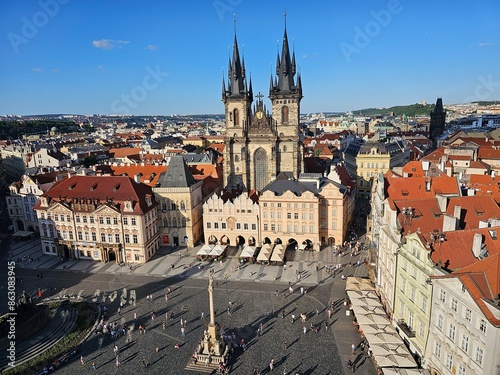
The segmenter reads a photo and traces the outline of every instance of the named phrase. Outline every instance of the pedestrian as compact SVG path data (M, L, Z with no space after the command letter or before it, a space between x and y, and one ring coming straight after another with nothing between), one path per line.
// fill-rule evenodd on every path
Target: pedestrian
M289 293L292 294L293 294L293 288L291 285L289 288Z
M83 356L82 354L80 360L82 365L84 365L84 361Z
M92 367L95 372L96 370L97 369L94 361L92 361Z
M159 348L160 347L156 346L155 351L157 353L159 353Z
M185 329L183 325L181 328L181 336L183 336L184 338L185 334Z
M201 315L200 319L203 320L204 320L205 316L204 317L204 312L202 312Z
M283 320L285 317L285 310L283 309L281 312L281 316Z
M118 313L121 317L121 309L119 306L118 311Z
M162 324L162 329L165 330L166 328L166 324L165 320Z
M134 320L138 319L137 318L137 314L138 313L134 312Z
M205 367L208 367L210 362L210 359L208 355L205 360Z
M148 367L148 363L144 357L142 360L142 363L144 367Z
M168 294L165 294L165 302L168 302Z
M328 324L328 322L325 322L325 331L327 331L329 327Z
M286 350L288 346L288 343L285 339L284 344L284 349Z
M258 331L260 337L261 335L262 337L263 329L263 325L264 324L260 323Z
M301 295L304 295L304 287L302 286L301 285L300 290Z
M231 309L229 305L228 304L227 311L228 315L231 315Z
M352 353L353 354L355 354L355 347L356 349L355 344L353 344L351 345Z
M113 348L113 349L115 356L118 355L118 346L115 344Z
M292 325L294 323L296 316L293 314L291 315L292 319Z
M275 294L278 298L279 295L279 291L280 290L276 289Z
M115 361L116 367L119 367L120 363L119 358L120 357L116 356L116 360Z
M330 308L326 311L328 311L328 318L331 319L332 311L332 309Z
M305 335L307 331L307 327L305 326L303 326L303 332Z
M274 358L272 359L271 360L269 364L269 369L272 371L274 368Z

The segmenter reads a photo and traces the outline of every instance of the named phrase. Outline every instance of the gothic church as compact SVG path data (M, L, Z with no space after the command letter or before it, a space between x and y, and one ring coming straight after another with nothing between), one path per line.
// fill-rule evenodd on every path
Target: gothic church
M258 93L256 102L253 106L253 94L251 78L248 85L244 60L240 59L239 49L235 32L232 58L229 59L227 87L223 77L222 88L222 100L225 106L226 135L224 141L225 145L224 168L224 183L227 190L261 190L283 172L296 179L303 170L303 147L300 138L300 102L302 98L302 89L300 73L296 74L295 52L290 52L285 24L281 56L278 51L276 66L276 75L271 74L269 96L272 106L270 114L262 100L263 95Z

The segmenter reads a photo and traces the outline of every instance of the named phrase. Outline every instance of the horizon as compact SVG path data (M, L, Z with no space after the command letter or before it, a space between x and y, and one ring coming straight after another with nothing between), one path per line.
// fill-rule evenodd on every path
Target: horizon
M313 6L283 1L271 4L261 0L252 2L221 0L199 3L192 1L165 4L159 1L123 6L114 2L54 0L41 0L30 4L10 2L4 5L1 49L5 51L0 67L4 73L4 89L0 95L1 113L10 115L33 116L44 114L82 114L158 116L206 114L219 115L225 113L221 97L222 75L227 80L227 61L231 54L235 32L255 94L261 92L268 96L270 72L275 72L276 53L280 52L285 23L291 50L295 51L302 80L304 96L301 105L301 114L327 112L343 113L363 109L415 104L423 100L432 105L440 96L445 103L460 104L472 101L491 101L500 97L500 75L494 63L500 59L500 23L479 22L500 15L500 4L491 0L483 0L476 4L455 3L451 6L439 3L426 4L409 0L391 0L374 5L366 0L341 6L322 0ZM469 24L472 18L479 21L469 27L458 29L457 25Z

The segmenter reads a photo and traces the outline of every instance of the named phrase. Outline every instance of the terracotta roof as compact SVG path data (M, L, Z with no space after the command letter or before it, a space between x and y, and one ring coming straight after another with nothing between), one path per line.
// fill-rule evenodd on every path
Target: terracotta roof
M449 275L434 278L458 278L464 286L490 323L496 327L500 327L500 319L495 316L488 305L498 299L500 292L500 253L496 253L486 258L477 261Z
M447 155L449 160L457 160L470 161L472 159L471 156L465 155Z
M479 221L487 221L488 219L495 218L500 219L500 208L495 201L490 195L481 195L477 196L471 196L453 197L449 198L446 213L453 216L455 206L461 206L461 212L460 229L473 229L479 227Z
M424 171L422 161L410 161L402 167L402 171L403 173L407 173L409 177L423 177L427 175L427 171ZM429 169L433 168L432 173L434 174L441 175L445 174L441 171L440 171L436 164L432 162L430 162Z
M135 155L139 154L142 150L142 148L122 147L124 148L113 148L109 150L109 153L113 155L113 157L118 158L120 158L128 156Z
M387 176L385 180L386 196L389 196L389 201L426 198L435 197L436 194L453 195L460 195L460 189L456 178L444 175L431 177L398 177L394 174L391 176ZM427 190L428 183L430 184L430 188Z
M490 230L496 230L496 228L481 228L483 229L463 230L452 231L444 233L446 240L432 245L431 258L435 264L439 264L447 270L456 271L473 264L479 260L474 255L472 250L474 235L478 233L482 234L483 242L490 256L500 253L500 238L494 239L490 233ZM424 236L430 243L430 235L424 234Z
M212 148L216 150L217 152L222 153L224 152L225 144L221 143L213 143L209 145L208 148Z
M435 150L429 154L425 156L420 160L424 161L433 161L437 163L444 154L444 148L442 147Z
M480 161L474 161L474 160L470 162L470 168L483 169L489 169L490 167L490 165L484 162Z
M49 197L51 201L60 202L64 204L70 204L75 199L80 199L80 198L97 201L104 205L107 201L111 204L115 204L117 208L126 214L123 210L125 202L132 200L133 204L133 212L130 214L143 214L155 208L157 204L151 187L142 183L136 184L132 178L120 176L73 176L70 178L65 178L53 185L43 196ZM153 204L148 207L145 198L146 195L150 195ZM40 201L35 205L34 209L43 209Z
M481 159L500 159L500 149L484 148L481 147L478 152L478 158Z
M406 200L394 201L394 207L396 208L398 221L404 235L420 231L424 233L430 232L437 228L441 229L443 225L443 216L440 210L436 198L426 198L428 199ZM405 210L411 208L412 216L403 214L403 207Z
M157 166L149 164L144 165L117 166L110 165L109 168L114 176L127 176L133 178L137 175L140 175L140 181L150 186L155 186L161 174L166 172L168 166Z

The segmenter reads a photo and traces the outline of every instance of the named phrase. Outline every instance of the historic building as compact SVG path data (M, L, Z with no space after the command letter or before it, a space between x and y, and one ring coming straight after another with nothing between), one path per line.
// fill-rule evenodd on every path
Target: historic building
M438 137L439 138L443 134L445 126L446 120L446 112L443 108L442 98L438 98L435 105L434 110L430 114L429 136L433 143L436 147Z
M131 263L146 263L159 248L159 232L157 220L157 203L150 187L126 176L69 176L55 184L41 196L39 202L34 206L38 219L43 253L64 258L98 260L105 262L111 261Z
M261 190L281 173L286 172L296 179L303 170L303 148L299 132L300 102L302 98L302 87L300 74L296 72L295 54L290 52L286 29L285 27L281 55L277 55L276 76L271 75L269 95L272 107L270 114L263 102L263 95L258 93L256 103L252 108L253 96L252 82L247 80L245 64L240 58L236 35L234 39L232 59L229 59L228 70L228 85L223 78L222 85L222 97L225 107L226 135L224 139L225 146L224 163L224 187L229 190Z
M184 156L173 156L170 160L167 170L159 179L153 190L160 205L159 221L160 223L162 244L169 246L177 246L181 245L191 247L201 240L203 235L203 222L202 215L203 211L202 207L203 203L202 188L203 182L194 178L183 157Z

